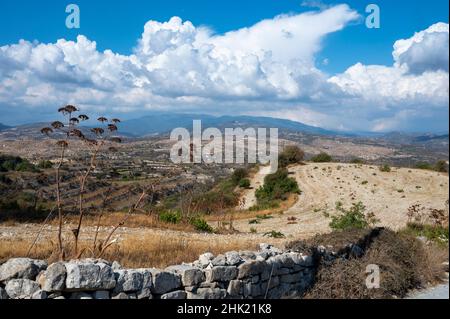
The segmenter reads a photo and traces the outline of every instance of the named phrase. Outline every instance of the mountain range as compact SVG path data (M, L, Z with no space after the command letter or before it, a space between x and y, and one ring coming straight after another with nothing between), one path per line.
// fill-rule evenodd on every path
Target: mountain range
M119 126L119 131L121 135L138 138L159 135L168 134L175 128L185 128L192 131L193 120L201 120L202 130L211 127L219 128L222 132L225 128L278 128L280 133L293 132L299 132L310 135L337 136L355 137L378 138L386 141L400 143L419 143L444 141L448 143L449 136L447 131L438 134L428 133L414 133L394 132L384 133L362 132L344 132L329 130L304 124L299 122L283 119L255 116L244 116L240 115L232 116L216 116L200 114L187 114L158 112L154 112L150 114L139 118L126 120L122 121ZM29 136L37 137L41 136L40 129L50 124L48 123L34 123L11 127L0 123L0 130L3 137L10 138ZM86 129L95 125L91 123L86 123Z
M266 117L242 116L223 116L217 117L208 115L196 114L156 113L139 118L127 120L120 124L120 132L135 136L144 136L168 133L175 128L185 128L191 131L194 120L201 120L202 129L213 127L223 130L225 128L234 128L239 127L243 129L250 128L277 128L281 130L287 130L307 133L311 134L330 135L338 135L338 132L333 131L311 126L298 122L288 120Z

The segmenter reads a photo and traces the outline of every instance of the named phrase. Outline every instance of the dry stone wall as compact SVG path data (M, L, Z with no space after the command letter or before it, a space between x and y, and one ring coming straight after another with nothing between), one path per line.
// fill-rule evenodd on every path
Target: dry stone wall
M196 262L172 266L162 269L148 268L136 269L124 269L116 262L111 263L100 259L87 259L53 263L49 265L44 261L25 258L13 258L0 265L0 299L170 299L264 299L293 298L301 296L304 291L314 283L315 266L312 256L293 251L283 251L266 244L261 244L258 252L249 251L231 252L215 256L210 253L202 254Z

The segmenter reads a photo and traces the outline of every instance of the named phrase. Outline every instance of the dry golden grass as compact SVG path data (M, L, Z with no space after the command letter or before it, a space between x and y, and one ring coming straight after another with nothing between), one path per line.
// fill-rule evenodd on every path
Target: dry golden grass
M287 200L281 202L279 206L280 207L263 210L258 210L254 211L248 210L233 211L229 212L225 215L215 215L205 216L205 221L212 222L222 220L228 220L231 218L234 220L244 220L249 219L256 218L256 216L265 215L271 215L282 214L288 209L294 205L298 200L298 194L290 194Z
M153 234L147 234L142 236L130 235L126 235L115 244L108 249L102 258L111 261L117 261L126 267L134 268L145 267L152 267L163 268L170 265L179 264L183 262L191 262L197 259L199 255L205 252L210 252L217 254L229 251L236 250L256 249L256 245L254 241L239 239L230 239L224 240L220 238L191 239L187 237L181 236ZM4 240L0 241L0 261L15 257L26 257L32 240L22 240ZM38 243L31 251L29 257L46 260L53 263L57 258L56 254L57 248L56 242L46 240ZM92 242L83 241L80 244L81 249L84 250L82 257L93 257L92 252Z
M156 214L135 214L131 215L126 219L125 226L128 228L150 228L167 229L181 231L194 231L194 227L188 223L183 223L173 224L160 221L158 215ZM103 227L106 226L114 226L123 221L127 214L122 212L116 212L112 213L105 213L100 220L99 226ZM92 214L84 216L83 220L83 227L96 227L98 223L98 215ZM79 217L78 215L70 215L65 217L65 222L72 225L76 225ZM58 222L56 219L53 219L50 224L56 226Z

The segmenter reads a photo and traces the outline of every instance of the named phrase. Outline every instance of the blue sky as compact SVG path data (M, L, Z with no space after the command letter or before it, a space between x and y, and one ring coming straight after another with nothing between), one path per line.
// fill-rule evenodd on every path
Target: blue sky
M126 1L82 0L74 1L81 9L81 28L69 30L65 26L65 7L70 1L33 1L17 0L0 2L0 47L7 48L0 52L0 83L15 89L24 96L12 98L0 90L0 108L5 116L0 121L13 124L29 121L29 117L15 106L22 102L26 107L34 108L42 119L48 118L47 105L61 103L64 99L73 101L96 113L106 112L106 104L114 106L109 112L131 117L153 110L193 111L217 114L233 111L230 105L234 105L242 113L284 117L328 128L347 130L374 130L440 131L448 130L448 121L442 118L448 114L448 88L441 82L448 77L448 58L436 67L422 55L417 63L417 51L436 60L430 47L416 49L411 43L425 43L422 38L413 39L415 32L424 31L441 21L445 25L428 31L424 37L428 44L448 51L448 43L438 35L448 33L448 0L413 1L399 0L306 1L298 0L246 0L238 1L182 0L160 1L130 0ZM80 45L79 34L89 42L96 41L95 55L108 49L126 59L134 55L138 56L139 66L127 76L133 77L133 87L136 98L135 104L125 100L120 93L131 85L122 76L129 66L117 71L117 84L112 85L113 77L110 73L104 75L98 70L89 70L81 63L67 57L70 52L55 43L59 38ZM255 41L255 49L236 44L254 37L244 31L265 19L275 22L269 28L276 30L282 22L273 18L282 14L299 18L285 23L298 23L298 33L288 45L289 56L276 56L277 47ZM220 83L213 83L217 77L210 70L210 65L230 65L229 61L215 61L216 53L223 47L232 51L238 48L242 54L232 59L242 69L242 56L257 54L254 75L243 74L240 81L233 81L228 78L221 79ZM199 46L190 42L190 36L202 36L201 29L208 28L208 42L217 48L207 65L197 57L182 55L182 43L177 49L168 44L176 38L159 38L166 22L175 16L182 18L181 26L176 22L168 28L182 37L175 41L186 41L197 53ZM44 54L41 49L31 54L35 65L17 67L17 61L12 61L13 44L17 44L22 39L28 41L32 47L39 43L52 44L62 52L64 65L54 56L45 58L54 50L50 48ZM409 91L398 97L388 92L400 90L392 87L378 88L387 96L377 97L363 93L363 85L375 86L383 82L380 77L372 83L361 74L373 73L369 80L382 75L404 80ZM364 23L365 8L368 3L376 3L381 9L381 29L367 29ZM433 114L424 120L419 114L425 111L418 106L429 99L424 95L447 89L447 95L430 102L429 108ZM400 58L394 61L393 46L399 39L412 39ZM151 48L156 40L169 42L162 52L142 49L146 40ZM58 97L46 99L28 93L43 89ZM160 24L148 33L148 38L143 37L144 25L151 20ZM191 61L181 69L166 61L178 58ZM82 90L86 97L78 101L75 95L62 95L61 90L76 92ZM315 34L324 16L330 26L320 34ZM61 69L77 70L79 78L75 80L66 74L61 74ZM192 71L191 83L181 83L178 77ZM174 76L173 81L155 90L158 81ZM304 13L318 15L311 23L301 18ZM418 88L418 83L426 82L437 83L435 87ZM155 62L163 65L165 73L157 73L154 69ZM224 84L233 86L225 93L216 87ZM269 62L261 52L275 52ZM419 64L424 67L421 74L411 71ZM195 31L181 27L189 20ZM267 93L260 81L266 81L271 85ZM280 74L280 67L293 68ZM243 81L258 82L258 88ZM104 98L112 91L116 98ZM227 32L235 32L237 36L227 36ZM147 75L141 75L142 68L146 68ZM312 36L306 45L303 38ZM120 63L136 63L120 59ZM108 58L94 57L104 62ZM261 34L256 26L255 36ZM409 55L408 47L415 49ZM148 105L143 105L142 101L150 101ZM381 65L384 69L370 67ZM416 101L410 96L420 96ZM339 87L329 87L330 83Z

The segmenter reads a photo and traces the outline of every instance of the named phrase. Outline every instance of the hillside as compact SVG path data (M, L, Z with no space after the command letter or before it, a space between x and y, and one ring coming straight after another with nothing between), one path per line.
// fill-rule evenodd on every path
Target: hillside
M121 128L122 132L138 136L167 133L176 128L181 127L191 129L193 120L201 120L203 128L216 127L220 129L224 128L228 128L240 127L244 129L250 127L258 128L256 127L276 128L283 130L289 130L313 134L332 135L337 135L337 132L327 130L317 127L310 126L302 123L293 121L266 117L240 116L224 116L216 117L208 115L198 114L155 113L154 114L139 118L125 121L121 124Z
M249 224L248 220L242 220L233 225L240 231L249 232L252 227L257 229L258 233L263 233L274 230L282 232L284 235L305 238L330 231L329 226L330 219L325 217L324 213L334 214L337 201L342 203L346 207L360 201L367 207L367 212L373 212L380 221L379 225L394 229L398 229L406 225L408 219L406 214L410 206L418 204L425 209L446 209L445 203L448 199L449 178L447 174L443 174L432 171L402 168L393 168L391 172L381 172L376 166L332 163L308 163L307 165L290 167L289 171L295 177L302 192L295 204L281 215L274 215L271 219L263 220L260 224L254 225ZM251 184L253 188L244 193L245 203L254 203L254 190L263 184L265 170L263 169L253 177ZM296 218L295 223L288 223L288 218Z

